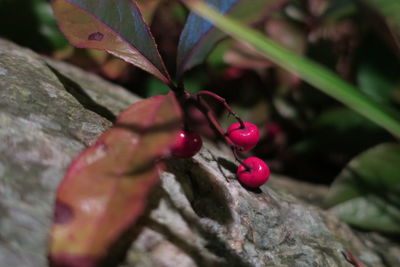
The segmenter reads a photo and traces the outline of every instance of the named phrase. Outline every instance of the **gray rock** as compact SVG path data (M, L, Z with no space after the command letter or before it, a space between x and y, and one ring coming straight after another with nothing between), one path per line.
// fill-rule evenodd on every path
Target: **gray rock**
M385 266L381 257L373 247L369 246L348 227L320 209L294 197L278 184L271 182L257 191L246 190L236 181L234 173L236 168L230 155L207 143L200 153L191 160L170 160L169 169L162 176L162 184L151 197L148 211L137 226L133 242L121 266L321 266L352 266L343 255L343 251L350 251L369 266ZM139 99L121 88L66 64L46 59L6 41L0 39L0 266L32 267L46 266L46 249L55 191L69 162L85 147L91 144L99 134L109 127L114 115ZM272 180L280 178L272 176Z
M46 266L47 231L49 227L55 190L69 162L85 147L89 145L105 130L112 124L106 117L113 112L119 112L125 107L138 99L121 88L104 81L94 75L87 74L65 64L46 60L29 50L21 48L11 43L0 40L0 209L1 213L0 228L0 266ZM117 99L116 104L111 107L109 111L96 101L106 104L113 98ZM83 82L72 82L79 79Z

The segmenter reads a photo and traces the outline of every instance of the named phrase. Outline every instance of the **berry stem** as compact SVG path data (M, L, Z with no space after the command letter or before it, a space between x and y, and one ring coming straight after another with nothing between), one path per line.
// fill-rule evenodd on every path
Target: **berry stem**
M209 122L212 126L225 141L231 146L235 146L231 140L226 136L224 131L212 112L210 107L209 106L202 98L198 97L197 98L195 102L197 105L199 109L207 118Z
M212 97L223 104L225 108L229 113L230 115L234 116L236 120L240 123L240 128L243 129L245 128L245 125L243 121L232 109L228 104L225 98L223 98L212 92L204 90L205 91L201 91L196 94L198 98L207 95Z
M246 168L246 171L250 171L251 169L251 167L247 164L243 162L240 158L237 153L238 147L236 146L231 146L231 149L234 156L236 160L237 161Z
M241 147L239 147L232 142L230 138L226 136L225 132L219 123L208 104L201 96L207 95L212 97L217 100L221 102L228 111L230 115L232 115L237 119L240 124L242 129L245 129L245 124L241 119L231 108L227 103L225 99L209 91L201 91L196 94L191 93L185 89L182 83L181 83L173 90L183 110L186 110L186 107L193 104L205 115L209 122L212 127L222 138L229 145L236 160L237 161L246 168L246 171L250 171L251 167L240 159L237 152L241 150ZM187 117L185 115L184 124L184 128L187 129L188 125Z
M182 110L187 110L188 105L190 105L190 101L193 97L191 93L185 89L183 84L182 82L177 85L178 86L172 85L174 86L170 87L173 92L174 92L175 96L178 101L180 105ZM183 128L186 132L190 132L190 124L188 114L185 112L183 112Z

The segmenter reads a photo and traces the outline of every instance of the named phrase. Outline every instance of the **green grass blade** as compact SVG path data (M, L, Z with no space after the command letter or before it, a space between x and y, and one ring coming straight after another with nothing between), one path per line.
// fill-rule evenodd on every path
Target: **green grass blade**
M202 1L192 0L184 0L184 3L193 11L212 22L220 29L236 39L247 42L264 54L267 58L283 68L299 76L305 81L346 105L387 130L396 136L400 136L400 116L393 111L376 103L368 97L359 91L350 84L342 79L336 74L325 67L306 58L297 55L281 46L265 36L265 35L255 30L251 29L232 19L226 16L223 16Z

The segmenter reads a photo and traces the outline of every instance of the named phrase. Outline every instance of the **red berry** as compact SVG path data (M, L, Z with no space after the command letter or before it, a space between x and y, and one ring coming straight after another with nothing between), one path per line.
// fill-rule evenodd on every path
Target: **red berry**
M181 130L178 135L177 139L173 147L172 148L171 152L173 156L183 158L188 158L193 156L194 155L201 149L202 145L202 140L199 134L195 133L189 133L182 130Z
M251 169L247 169L242 163L238 168L237 172L238 180L245 186L254 188L262 185L267 182L270 176L270 172L269 168L266 163L262 160L256 157L249 157L242 162L247 165Z
M244 151L247 151L255 147L259 140L260 136L257 126L249 122L244 122L244 128L241 128L241 124L239 122L237 123L233 123L227 130L226 134L229 139L236 145L243 148Z

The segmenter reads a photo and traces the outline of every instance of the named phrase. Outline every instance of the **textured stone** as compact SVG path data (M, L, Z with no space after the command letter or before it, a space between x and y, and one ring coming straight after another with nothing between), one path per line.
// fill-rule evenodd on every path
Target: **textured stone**
M78 99L66 90L65 79L82 77L82 83L76 83L75 92L83 94L87 90L96 101L100 98L105 104L115 95L117 99L121 98L113 108L116 112L138 98L128 95L123 89L100 80L96 76L81 72L62 63L54 63L59 72L55 72L44 59L31 51L0 40L0 210L1 214L0 227L0 266L16 266L21 267L46 266L47 233L49 228L55 190L69 162L86 146L93 142L97 136L110 126L111 122L96 112L97 109L103 110L100 105L92 105L91 110L81 104L81 102L90 102L90 96L84 96ZM102 94L97 90L102 90L106 96L96 96Z
M143 225L143 229L134 243L128 255L128 259L124 266L158 266L159 257L165 259L162 266L175 266L174 261L170 262L169 250L160 247L175 245L174 254L171 258L179 258L184 262L191 258L194 262L191 266L353 266L343 257L343 252L348 251L366 253L371 256L366 263L372 266L383 266L380 258L361 243L348 227L340 223L333 217L316 208L301 202L292 196L282 192L271 190L267 184L258 191L246 191L236 180L233 172L235 168L230 158L208 145L191 160L174 160L170 162L171 169L163 175L161 195L157 207L151 210ZM350 233L351 238L357 240L347 242L345 236ZM345 227L341 232L335 230L338 225ZM164 250L163 256L158 255ZM358 247L353 246L355 241Z
M344 257L343 252L350 251L368 266L397 266L400 260L392 255L389 262L383 255L382 250L376 249L373 242L388 243L374 235L372 244L366 236L355 232L331 215L306 201L322 199L324 189L320 188L312 195L296 194L296 187L303 191L313 188L274 175L270 182L259 190L247 191L237 181L234 174L236 167L229 153L224 153L222 149L206 143L200 154L189 160L169 160L168 169L162 176L162 184L151 197L147 213L136 227L132 244L126 255L126 261L119 266L189 266L352 266ZM30 51L0 39L0 266L11 266L26 267L46 266L46 245L55 191L69 162L86 146L90 145L102 131L111 125L110 121L119 112L138 99L121 88L66 64L43 58ZM400 249L393 243L390 248L395 254Z

